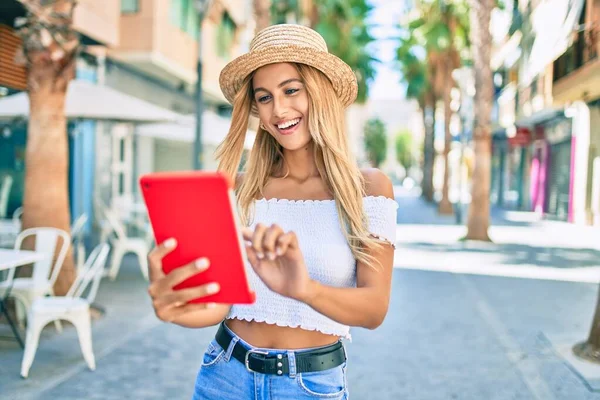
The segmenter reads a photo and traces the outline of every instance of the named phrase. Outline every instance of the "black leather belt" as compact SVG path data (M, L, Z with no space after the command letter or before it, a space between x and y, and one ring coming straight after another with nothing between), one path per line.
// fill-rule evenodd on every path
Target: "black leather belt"
M290 371L287 354L274 354L270 355L264 351L248 349L243 344L238 341L233 348L232 355L235 359L245 365L248 371L276 375L289 375ZM295 354L296 373L313 372L321 371L337 367L346 361L346 354L342 343L338 341L337 343L324 347L313 350L297 352ZM224 327L222 323L219 327L215 338L218 343L226 352L233 337Z

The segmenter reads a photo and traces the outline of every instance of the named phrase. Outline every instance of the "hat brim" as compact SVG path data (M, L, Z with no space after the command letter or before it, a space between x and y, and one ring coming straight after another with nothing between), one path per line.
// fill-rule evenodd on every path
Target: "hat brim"
M331 82L336 93L344 107L351 105L356 99L358 88L356 77L352 70L346 63L336 56L327 52L319 51L311 48L288 45L271 47L250 52L238 57L226 65L221 72L219 80L221 89L226 98L231 104L247 76L259 68L266 65L285 62L305 64L313 67L324 73ZM253 109L253 114L257 113Z

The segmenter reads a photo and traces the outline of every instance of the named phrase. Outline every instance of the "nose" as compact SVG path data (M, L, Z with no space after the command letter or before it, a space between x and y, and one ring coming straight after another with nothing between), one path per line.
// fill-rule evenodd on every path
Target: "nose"
M288 111L288 107L287 104L286 99L280 96L274 96L273 101L273 114L275 118L279 120L284 119L284 118Z

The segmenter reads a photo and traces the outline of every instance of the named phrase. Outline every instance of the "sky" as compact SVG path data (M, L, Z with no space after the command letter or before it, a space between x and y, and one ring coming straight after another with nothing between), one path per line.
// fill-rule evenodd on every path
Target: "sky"
M393 65L397 43L393 38L398 36L398 30L395 26L400 22L405 6L405 0L370 0L369 3L374 6L369 20L374 26L371 31L372 34L377 40L372 49L374 54L382 61L376 64L376 76L370 87L370 97L374 99L400 99L404 98L405 90L401 83L401 76Z

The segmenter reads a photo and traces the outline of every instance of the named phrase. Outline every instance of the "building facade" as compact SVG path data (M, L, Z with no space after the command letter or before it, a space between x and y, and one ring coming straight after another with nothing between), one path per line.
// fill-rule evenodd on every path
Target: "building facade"
M155 135L141 133L140 125L124 117L117 120L89 120L73 119L68 122L70 156L69 187L73 220L82 213L89 215L88 231L93 226L94 198L112 207L122 208L124 204L134 204L141 200L137 187L138 177L145 172L192 169L194 123L188 123L196 109L195 87L198 74L198 49L202 49L202 79L204 107L209 117L203 125L205 143L204 156L206 169L216 169L214 154L217 138L222 138L231 110L219 89L218 78L221 69L229 60L246 51L254 31L251 0L212 0L202 23L202 45L198 46L199 18L193 0L79 0L75 10L74 27L81 35L82 51L77 61L76 79L115 89L119 93L178 114L187 121L185 135L173 135L168 131ZM22 204L27 121L15 119L0 121L0 177L11 175L12 182L6 216ZM15 0L5 0L0 7L0 96L5 97L26 89L25 70L14 63L14 55L20 43L13 30L15 18L24 15L24 8ZM98 107L102 107L102 99L98 99ZM217 120L218 126L207 124Z
M600 45L598 38L600 19L600 0L515 0L509 9L512 13L506 34L495 49L492 62L499 85L496 100L499 112L494 131L492 185L492 200L502 207L536 212L546 218L562 220L582 224L598 224L600 204L599 184L600 178L598 155L599 131L593 124L600 114L597 110L600 96L600 63L598 56Z

